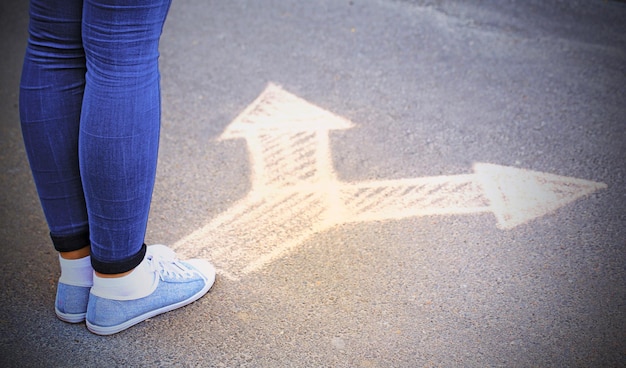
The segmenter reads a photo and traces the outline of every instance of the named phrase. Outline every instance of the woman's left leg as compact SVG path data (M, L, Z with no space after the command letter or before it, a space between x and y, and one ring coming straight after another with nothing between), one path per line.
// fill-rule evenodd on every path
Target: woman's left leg
M55 248L61 252L74 251L89 245L88 220L78 163L78 140L81 109L85 84L85 57L81 38L82 0L31 0L30 9L29 38L25 55L20 86L20 118L25 147L33 176Z
M56 314L60 319L70 322L81 322L85 317L87 302L93 274L89 257L89 242L88 219L79 169L78 154L79 125L85 80L85 57L81 38L82 0L30 0L30 10L29 37L24 60L20 88L20 118L25 147L43 211L45 215L54 247L60 254L61 277L58 284L55 305Z

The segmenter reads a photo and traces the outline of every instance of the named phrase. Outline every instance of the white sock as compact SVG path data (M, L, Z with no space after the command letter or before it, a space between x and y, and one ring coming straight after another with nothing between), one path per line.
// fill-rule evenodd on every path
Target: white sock
M151 294L157 288L159 281L158 274L152 270L145 258L130 274L121 277L113 278L106 278L100 277L94 274L93 279L93 286L90 292L96 296L108 299L119 300L132 300L142 298Z
M62 258L59 254L61 273L59 281L61 283L74 286L87 287L91 287L93 284L93 269L91 265L90 255L83 258L71 260Z

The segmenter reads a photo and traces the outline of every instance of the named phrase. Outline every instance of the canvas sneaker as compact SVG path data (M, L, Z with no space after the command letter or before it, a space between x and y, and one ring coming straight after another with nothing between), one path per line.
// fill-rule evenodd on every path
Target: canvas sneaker
M55 311L58 318L63 321L71 323L78 323L83 322L85 318L90 291L90 287L74 286L59 282L57 286L57 290L55 302Z
M154 316L176 309L189 304L206 294L214 283L215 277L215 269L208 261L197 259L182 261L177 259L173 250L163 245L153 245L148 248L146 259L158 283L155 290L147 296L142 298L129 300L118 300L105 298L90 293L87 307L86 318L87 327L91 332L101 335L110 335L121 331Z

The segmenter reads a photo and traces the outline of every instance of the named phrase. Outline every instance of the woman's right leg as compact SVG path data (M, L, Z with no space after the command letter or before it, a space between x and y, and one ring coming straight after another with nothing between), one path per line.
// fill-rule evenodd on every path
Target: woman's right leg
M87 62L86 84L81 119L79 144L80 166L90 224L92 264L96 272L86 314L87 326L93 333L110 334L118 332L155 315L189 304L206 293L214 282L215 272L210 264L198 260L187 262L178 261L173 251L163 246L145 247L144 240L156 170L160 120L160 100L158 58L158 43L169 6L170 0L85 0L83 19L83 41Z
M83 15L82 35L87 63L86 83L80 126L79 151L81 174L89 217L92 263L96 272L107 275L125 273L135 268L143 260L146 249L144 240L156 170L160 123L160 100L158 58L158 46L163 24L169 7L169 0L85 0Z

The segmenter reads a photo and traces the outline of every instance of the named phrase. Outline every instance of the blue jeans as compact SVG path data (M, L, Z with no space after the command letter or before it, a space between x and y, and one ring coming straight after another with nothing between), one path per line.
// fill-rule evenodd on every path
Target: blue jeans
M144 240L156 170L160 122L160 94L158 62L158 44L171 0L30 0L29 40L24 60L20 90L20 112L22 132L31 169L54 246L59 251L71 251L90 245L94 270L104 273L118 273L130 270L142 261L145 251Z

